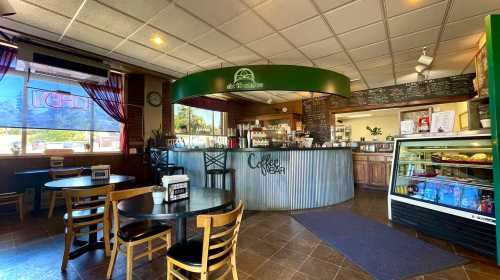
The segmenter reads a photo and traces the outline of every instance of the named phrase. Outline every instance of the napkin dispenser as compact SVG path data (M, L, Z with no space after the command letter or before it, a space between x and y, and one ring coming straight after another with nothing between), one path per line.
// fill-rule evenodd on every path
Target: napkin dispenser
M110 165L98 165L94 166L91 166L91 179L94 180L105 180L109 179L110 175Z
M162 181L163 186L166 188L165 199L167 203L190 198L189 197L190 189L190 183L189 179L187 175L173 175L171 176L163 176Z
M59 168L63 167L64 158L62 157L50 157L50 167L53 168Z

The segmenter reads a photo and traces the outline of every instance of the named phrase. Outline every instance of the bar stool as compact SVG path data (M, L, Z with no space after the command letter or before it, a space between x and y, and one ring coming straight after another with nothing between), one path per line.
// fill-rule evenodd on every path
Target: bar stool
M231 168L227 168L227 149L210 149L203 153L204 157L205 179L205 188L218 188L226 190L226 174L229 174L231 179L230 186L230 191L234 193L235 183L235 170ZM220 186L216 185L216 176L221 174L222 178L222 185ZM209 182L210 180L210 186Z
M178 174L185 174L184 167L169 163L169 150L161 148L150 148L150 161L155 184L159 185L161 182L161 177L165 175L172 175L181 172Z

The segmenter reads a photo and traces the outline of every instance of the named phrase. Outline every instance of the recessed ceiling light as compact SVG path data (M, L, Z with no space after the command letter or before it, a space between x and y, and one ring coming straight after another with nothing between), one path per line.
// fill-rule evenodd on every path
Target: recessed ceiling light
M164 41L161 37L157 36L155 36L151 38L151 41L156 44L159 45L163 44L164 42Z

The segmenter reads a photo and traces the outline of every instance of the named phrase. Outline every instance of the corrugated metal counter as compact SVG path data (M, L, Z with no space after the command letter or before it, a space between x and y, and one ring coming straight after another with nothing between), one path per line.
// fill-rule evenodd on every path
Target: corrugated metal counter
M244 200L246 209L253 210L289 210L321 207L336 204L353 198L354 194L352 155L350 148L318 148L314 149L243 149L231 150L228 154L228 167L236 170L236 200ZM175 162L179 165L184 167L190 178L192 186L204 186L204 176L203 149L190 150L184 149L173 151ZM230 184L229 175L226 179L226 183Z

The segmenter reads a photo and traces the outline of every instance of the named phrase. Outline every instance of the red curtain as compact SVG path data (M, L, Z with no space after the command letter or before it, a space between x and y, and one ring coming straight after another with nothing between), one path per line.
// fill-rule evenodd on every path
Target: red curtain
M85 82L80 82L80 84L95 103L99 105L105 112L115 120L123 124L121 134L120 148L123 153L127 155L128 153L128 142L127 119L124 100L123 99L123 76L115 73L111 73L107 81L103 84L96 84Z
M2 80L5 74L8 70L12 62L16 57L17 53L17 49L4 46L0 46L0 81Z

